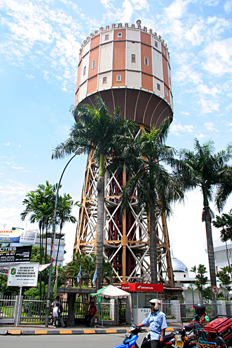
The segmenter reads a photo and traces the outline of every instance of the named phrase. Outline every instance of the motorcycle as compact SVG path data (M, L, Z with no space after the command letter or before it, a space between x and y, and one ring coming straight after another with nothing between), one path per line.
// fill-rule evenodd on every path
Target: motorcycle
M139 333L143 332L147 332L147 330L136 326L137 325L132 325L130 328L128 333L126 333L125 338L121 344L114 347L115 348L139 348L137 344L137 340L139 336ZM161 346L161 348L179 348L177 347L183 348L184 346L185 340L183 335L185 335L185 331L180 329L178 335L176 332L172 332L169 334L164 336L164 340ZM142 345L141 343L141 348L151 348L150 341L150 335L148 334L143 340ZM190 347L185 347L188 348Z

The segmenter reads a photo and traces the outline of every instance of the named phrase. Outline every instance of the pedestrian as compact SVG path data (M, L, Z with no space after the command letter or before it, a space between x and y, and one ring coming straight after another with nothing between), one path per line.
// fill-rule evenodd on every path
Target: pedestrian
M86 314L85 319L86 326L89 327L91 322L91 319L95 316L97 311L93 301L90 301L90 305L89 309Z
M140 327L144 326L148 327L149 325L149 331L148 335L150 335L151 344L151 348L160 348L160 343L163 343L164 340L165 330L167 327L166 317L164 313L160 310L161 306L161 301L157 299L153 299L149 301L151 309L151 313L143 320L143 322L136 326Z
M57 297L56 295L56 300L52 302L51 307L52 305L52 310L55 306L56 308L57 302L59 304L61 313L62 313L63 308L62 305L59 294Z
M57 302L55 306L54 308L53 306L53 325L56 326L56 322L58 319L58 322L62 325L60 326L65 327L65 325L61 316L60 306L58 302Z
M65 326L63 320L62 316L61 315L63 311L63 308L60 298L59 294L56 298L56 300L52 302L51 306L53 311L54 312L54 308L56 312L57 310L56 308L58 303L59 307L58 305L59 308L59 316L61 324L64 327ZM55 327L56 319L54 318L54 314L53 315L53 324Z

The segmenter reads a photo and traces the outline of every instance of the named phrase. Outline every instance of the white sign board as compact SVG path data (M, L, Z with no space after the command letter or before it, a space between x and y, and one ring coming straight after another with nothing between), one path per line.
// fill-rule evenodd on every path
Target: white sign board
M32 263L24 264L26 263L23 263L11 266L10 265L8 276L7 286L31 287L33 287L37 286L38 275L39 263Z
M28 245L35 244L37 236L37 231L32 231L28 230L30 231L23 231L20 236L20 243L25 244L30 244Z

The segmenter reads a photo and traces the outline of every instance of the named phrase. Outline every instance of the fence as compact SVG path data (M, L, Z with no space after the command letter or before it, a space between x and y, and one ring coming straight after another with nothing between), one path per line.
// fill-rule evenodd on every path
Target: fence
M13 324L18 325L21 323L27 324L31 323L36 324L45 324L45 312L46 302L44 298L40 300L36 299L17 296L15 297L9 297L5 296L0 298L0 324ZM110 322L112 324L121 324L126 323L126 300L124 299L116 301L112 299L111 300L103 299L98 309L98 303L96 306L98 310L97 316L99 322L105 321L104 323ZM170 301L170 303L162 302L161 310L165 313L168 321L177 322L190 322L193 318L195 313L192 303L181 303L177 300ZM212 304L205 304L207 314L212 318L215 312L218 314L232 316L232 301L227 302L225 301L217 301L216 310ZM87 303L86 299L83 301L76 297L74 308L75 324L83 324L87 310ZM67 301L62 301L63 309L62 318L67 322L68 314L68 305ZM50 311L50 318L52 318L52 311Z
M8 297L0 297L0 324L13 324L17 325L22 324L44 324L45 322L46 299L30 298L22 296ZM98 310L98 314L97 316L99 321L110 322L114 324L121 324L126 322L126 301L122 299L118 301L103 299L102 303L96 306ZM74 307L75 324L84 324L85 319L85 315L87 311L87 298L83 301L76 297ZM63 299L62 304L63 309L62 316L64 321L66 322L68 318L68 302ZM52 310L50 310L50 323L52 319Z
M14 322L15 313L15 309L16 297L5 296L1 296L3 297L0 297L0 324L13 324Z

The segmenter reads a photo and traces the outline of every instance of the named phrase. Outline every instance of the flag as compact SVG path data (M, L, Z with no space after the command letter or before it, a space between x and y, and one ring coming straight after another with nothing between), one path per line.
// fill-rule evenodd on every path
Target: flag
M55 258L55 254L54 241L53 242L52 247L52 251L50 263L51 264L54 262Z
M77 282L79 283L81 276L81 265L80 268L79 272L77 276Z
M93 277L93 281L91 282L93 282L93 286L95 286L95 282L97 277L97 267L96 269Z

